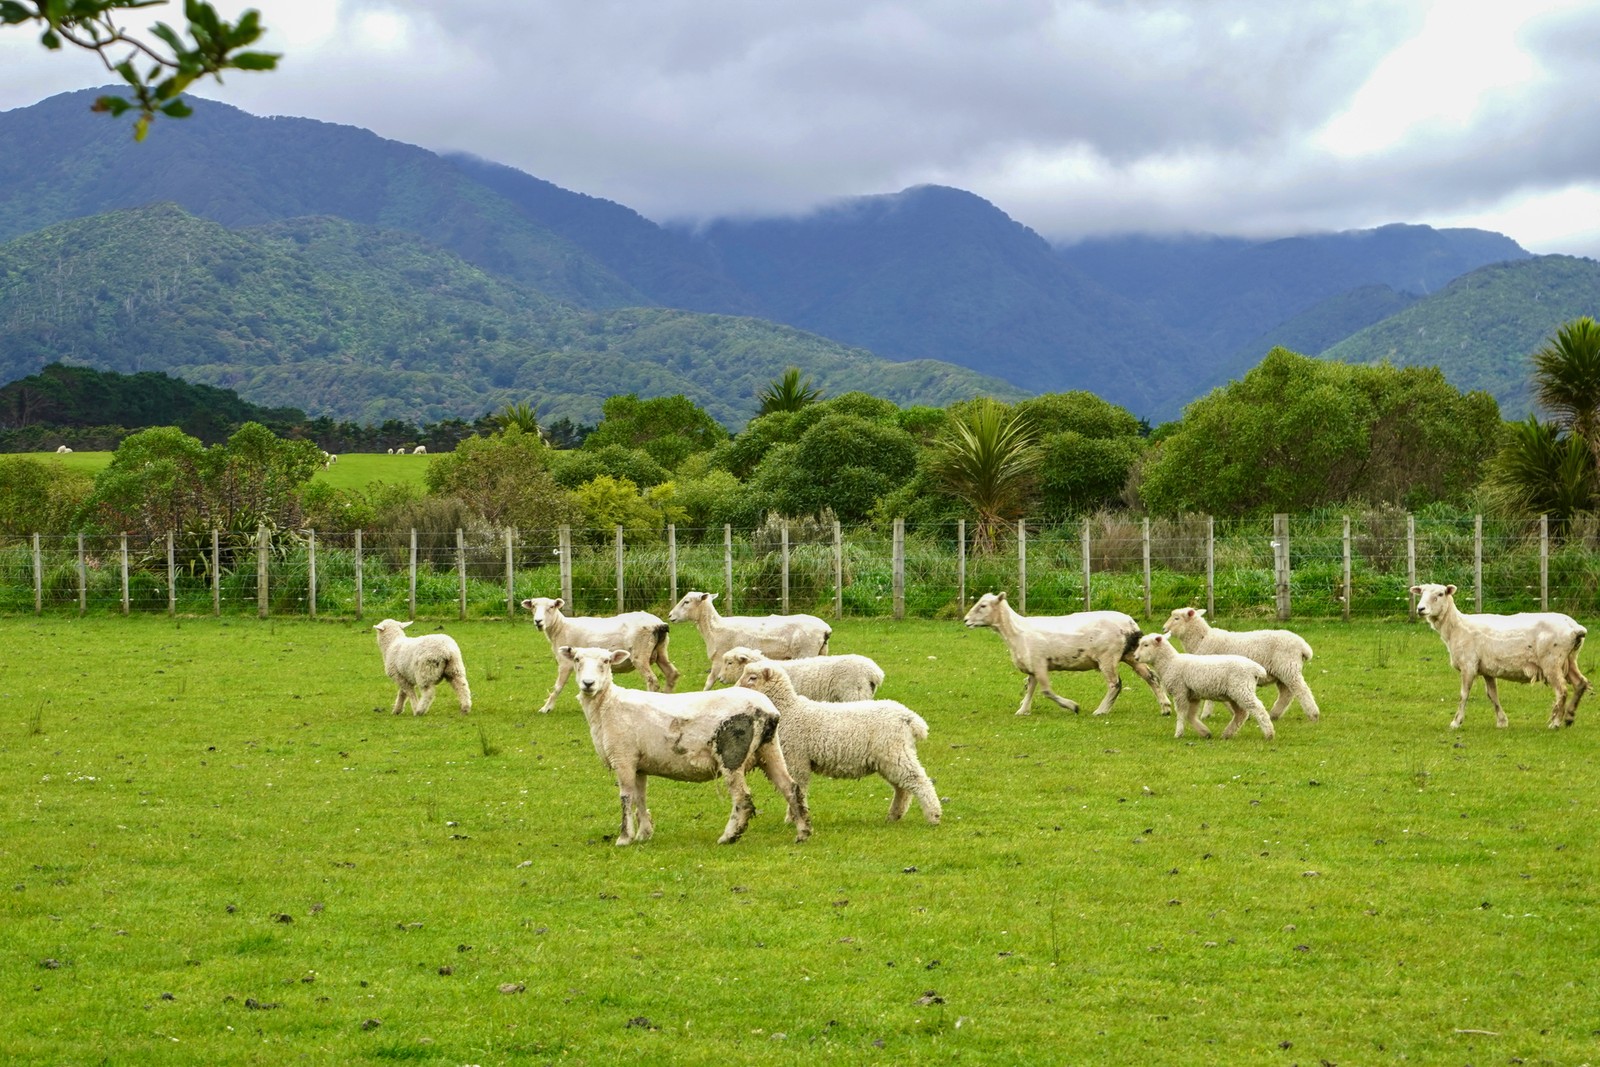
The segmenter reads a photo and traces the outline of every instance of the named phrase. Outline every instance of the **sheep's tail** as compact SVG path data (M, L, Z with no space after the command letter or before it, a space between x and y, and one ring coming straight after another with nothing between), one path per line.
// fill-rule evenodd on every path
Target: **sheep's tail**
M670 626L664 623L653 628L656 640L655 643L657 652L664 652L667 646L670 634Z
M829 655L829 642L831 638L831 628L825 628L824 636L818 654L821 655Z
M905 720L916 740L921 741L926 740L929 734L929 729L927 723L920 715L907 709Z

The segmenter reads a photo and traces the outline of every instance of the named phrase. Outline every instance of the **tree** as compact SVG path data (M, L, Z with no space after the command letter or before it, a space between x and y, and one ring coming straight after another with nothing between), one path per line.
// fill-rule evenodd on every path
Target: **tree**
M916 473L917 447L914 438L892 422L871 420L855 415L835 412L825 416L804 432L796 442L778 445L767 454L751 478L751 486L769 509L783 516L819 515L828 508L843 522L857 522L866 519L879 498L901 486Z
M583 447L592 450L614 445L643 449L668 470L674 469L691 454L709 450L728 439L728 432L699 406L682 394L643 400L631 393L609 397L602 406L603 420L584 440Z
M1530 415L1524 422L1507 424L1501 448L1490 462L1484 484L1485 494L1496 507L1508 512L1524 514L1547 514L1561 527L1576 513L1591 508L1597 484L1596 469L1589 446L1580 435L1564 431L1555 423L1541 421Z
M60 50L65 43L97 53L107 70L120 76L130 87L131 98L109 95L98 97L92 109L115 116L137 109L134 137L142 142L157 113L180 119L193 113L180 95L196 81L210 76L220 82L225 70L262 71L275 70L280 54L244 50L264 33L258 10L245 10L233 24L221 19L213 5L202 0L185 0L185 33L159 21L148 32L159 44L141 38L117 25L119 12L158 5L159 0L0 0L0 25L41 24L44 28L39 40L47 50Z
M506 404L492 419L503 430L514 427L524 434L540 434L536 408L526 401Z
M936 448L930 466L947 492L965 501L977 515L973 546L979 553L992 553L997 547L1002 527L1020 514L1032 484L1038 451L1031 422L995 400L985 397L968 406L951 420L949 431Z
M758 415L763 415L778 411L796 411L820 399L820 391L813 387L811 378L802 381L800 368L791 366L779 378L775 379L764 389L758 393L759 406Z
M529 433L512 424L501 432L487 437L473 437L461 442L453 452L436 457L423 477L431 493L456 497L493 525L514 526L523 531L550 530L575 519L577 511L568 494L556 482L549 470L551 451L535 432Z
M1557 429L1576 435L1585 442L1596 462L1600 464L1600 323L1585 315L1563 325L1545 345L1532 355L1534 398L1553 416Z

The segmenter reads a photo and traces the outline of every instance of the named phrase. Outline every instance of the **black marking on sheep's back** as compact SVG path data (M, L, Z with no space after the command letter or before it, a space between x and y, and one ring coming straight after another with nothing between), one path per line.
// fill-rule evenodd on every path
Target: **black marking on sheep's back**
M1136 627L1127 634L1125 638L1124 649L1122 654L1124 658L1130 657L1144 634Z
M743 766L756 740L757 726L754 715L743 712L724 721L713 736L713 748L724 768L735 769Z
M660 625L652 628L655 635L657 645L664 645L667 641L669 636L670 628L666 623Z
M762 725L760 741L758 747L774 742L779 724L778 718L769 714L762 713L760 717Z

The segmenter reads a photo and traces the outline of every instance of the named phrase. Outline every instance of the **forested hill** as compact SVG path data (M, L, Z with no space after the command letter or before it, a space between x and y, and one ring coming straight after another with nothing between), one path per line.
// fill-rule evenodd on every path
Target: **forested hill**
M943 404L982 393L1015 399L1021 390L961 368L929 361L892 363L811 334L760 320L649 307L587 312L490 274L413 235L327 218L304 218L233 231L168 204L65 222L0 246L0 377L8 381L60 361L127 373L158 369L194 381L233 389L256 405L300 407L314 414L368 423L473 418L508 403L534 400L544 418L595 422L604 397L633 391L645 397L684 393L726 426L739 426L754 413L756 392L791 365L800 366L828 394L863 388L902 404Z
M130 376L52 363L37 373L0 386L0 429L11 430L33 426L74 427L112 426L130 428L171 425L207 442L216 442L241 423L255 421L282 435L307 419L305 413L295 408L265 408L246 402L231 390L186 382L160 372L144 371Z

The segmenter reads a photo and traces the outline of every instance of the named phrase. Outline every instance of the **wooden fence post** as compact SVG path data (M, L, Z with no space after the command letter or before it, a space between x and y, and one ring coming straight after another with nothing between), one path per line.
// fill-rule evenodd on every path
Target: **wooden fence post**
M1549 611L1548 584L1549 546L1549 536L1548 515L1543 513L1540 517L1540 611Z
M735 600L734 595L733 570L733 555L731 531L731 524L724 524L724 574L725 594L728 613L733 613Z
M616 613L621 614L624 610L625 587L624 582L624 533L622 524L616 524L614 530L614 547L616 578L615 594L616 598Z
M211 529L211 579L214 616L220 617L220 538L219 531L215 528Z
M1089 521L1086 517L1082 523L1081 532L1082 578L1084 594L1084 611L1092 610L1091 575L1091 535Z
M176 617L176 577L175 554L175 536L174 531L168 530L166 537L166 549L168 600L168 611L169 617Z
M317 581L316 558L316 535L314 529L308 529L308 597L307 601L308 617L313 620L317 617Z
M957 530L958 553L957 562L958 599L963 616L967 612L966 574L967 557L966 552L966 519L958 519Z
M363 532L359 528L354 531L354 556L355 590L354 611L357 619L363 618L364 610L364 571L363 548Z
M1343 531L1342 542L1343 558L1342 583L1343 619L1347 623L1351 620L1352 578L1352 546L1350 517L1346 514L1343 518Z
M36 615L42 614L42 555L39 533L32 533L32 558L35 611Z
M464 536L464 530L458 526L456 530L456 550L458 577L458 618L465 621L467 608L467 572Z
M1144 617L1148 619L1152 613L1151 552L1150 520L1146 515L1142 520L1143 592Z
M257 539L258 617L265 619L269 613L269 543L267 530L264 524L258 526Z
M898 620L903 619L905 611L905 522L903 518L896 518L893 523L892 544L892 603L893 617Z
M782 522L780 538L781 592L781 614L790 614L790 520L786 517Z
M514 566L514 553L515 529L508 526L505 531L507 615L508 620L514 620L516 603L514 580L515 575Z
M124 531L120 536L121 603L121 610L123 615L128 615L130 611L129 576L129 563L128 556L127 535Z
M86 615L87 605L87 582L84 533L79 532L77 536L77 567L79 610L80 617Z
M411 527L409 544L408 597L408 619L414 620L416 616L416 595L418 560L418 542L416 529Z
M1214 516L1206 515L1205 579L1205 585L1207 608L1207 615L1215 620L1215 555Z
M843 553L842 548L842 532L839 520L833 519L832 526L833 568L834 590L834 615L836 619L842 618Z
M668 523L667 529L668 535L669 592L670 601L675 605L679 599L678 586L678 571L675 523Z
M564 601L565 610L577 613L573 593L572 548L571 529L569 524L562 524L559 528L559 550L561 595Z
M1027 611L1027 579L1026 556L1026 519L1019 519L1017 523L1018 553L1018 611L1024 615Z
M1275 513L1273 519L1273 537L1276 607L1278 621L1286 621L1291 617L1290 558L1288 516L1284 513Z
M1407 555L1408 599L1409 603L1408 614L1411 621L1417 621L1417 595L1409 592L1410 588L1417 586L1415 514L1407 513Z
M1474 591L1475 611L1479 613L1483 611L1482 565L1482 515L1477 513L1474 517Z

